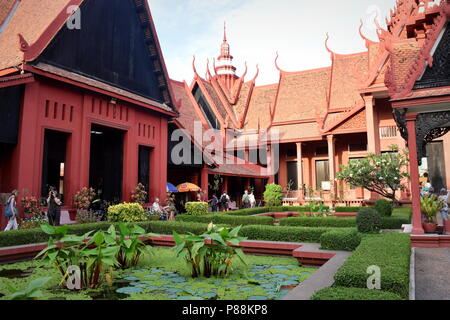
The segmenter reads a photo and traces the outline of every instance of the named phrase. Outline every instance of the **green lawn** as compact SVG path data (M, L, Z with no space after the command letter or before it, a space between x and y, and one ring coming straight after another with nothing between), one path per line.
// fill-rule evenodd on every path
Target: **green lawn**
M411 219L412 209L411 207L401 207L399 208L395 208L393 212L392 217L405 218Z
M0 298L10 293L8 284L17 289L24 289L30 281L43 277L53 277L43 291L45 299L68 300L118 299L137 300L183 300L187 299L216 300L257 300L280 299L288 292L287 287L294 286L308 278L316 269L300 267L296 259L246 255L247 266L235 260L234 270L228 278L205 278L191 279L190 271L184 261L175 258L174 250L161 248L154 248L154 254L143 257L140 262L138 267L132 270L116 271L113 287L96 290L88 290L78 293L69 291L58 286L61 276L53 267L46 265L39 267L39 261L32 261L0 266ZM5 278L5 270L14 270L12 269L28 270L33 273L27 277L10 279Z

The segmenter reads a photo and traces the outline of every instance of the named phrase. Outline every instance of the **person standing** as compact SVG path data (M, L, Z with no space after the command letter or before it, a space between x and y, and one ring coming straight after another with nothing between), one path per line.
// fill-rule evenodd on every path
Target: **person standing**
M164 208L168 213L168 220L170 221L174 221L175 219L176 210L175 201L175 196L173 195L167 198L166 207Z
M248 195L248 190L246 190L245 189L244 194L242 198L242 201L244 209L249 208L250 202L249 193Z
M250 207L253 208L255 208L256 204L256 201L253 191L252 191L249 196Z
M217 212L219 211L218 208L219 201L216 195L214 193L212 199L208 201L211 205L212 209L212 212Z
M53 226L58 226L60 225L60 221L61 207L62 203L59 196L57 192L54 188L51 188L49 194L48 199L47 197L48 210L47 217L48 215L49 224Z
M440 217L438 214L437 219L438 225L439 227L443 227L445 222L448 218L448 211L449 207L448 202L449 194L447 190L448 189L442 188L439 195L438 200L442 202L443 204L443 206L440 211Z
M220 199L220 203L222 211L228 211L229 207L229 204L230 198L227 194L226 191L224 191Z
M13 190L10 195L7 201L7 204L5 210L5 215L8 219L8 223L4 231L15 230L19 229L18 228L17 218L18 214L17 207L17 200L18 192L17 190Z

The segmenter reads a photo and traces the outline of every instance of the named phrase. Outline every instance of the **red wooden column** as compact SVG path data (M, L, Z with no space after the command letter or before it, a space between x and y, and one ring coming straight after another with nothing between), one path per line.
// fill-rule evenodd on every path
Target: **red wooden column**
M407 114L406 118L408 134L408 143L410 162L410 174L412 197L412 206L413 214L412 221L413 227L412 234L425 234L422 225L422 216L420 206L419 174L417 153L416 134L416 123L417 113L414 114Z
M224 191L228 193L228 176L223 176L223 178L222 193L224 192Z
M209 176L207 167L203 167L201 171L201 188L204 193L203 197L206 202L209 198L209 196L208 191L209 193L208 180Z
M275 160L273 156L272 147L270 144L267 149L266 157L267 159L267 169L269 178L268 180L268 184L272 184L275 183L275 166L274 162Z
M303 178L302 153L302 144L303 143L300 142L296 143L297 153L297 178L298 186L297 191L301 191L299 193L300 198L303 199Z
M336 189L335 174L336 170L335 165L335 139L333 135L328 135L327 138L328 144L328 148L329 168L329 176L331 184L331 192L335 193Z

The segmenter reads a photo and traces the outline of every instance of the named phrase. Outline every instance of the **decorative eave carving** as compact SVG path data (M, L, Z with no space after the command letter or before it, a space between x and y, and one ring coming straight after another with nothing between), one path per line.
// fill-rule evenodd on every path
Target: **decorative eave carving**
M388 77L386 77L386 85L388 86L391 98L395 100L405 98L411 95L415 83L422 75L427 66L433 67L433 58L431 54L432 49L438 38L440 33L446 24L448 17L448 13L450 4L450 0L446 0L441 2L441 13L434 18L434 22L428 33L425 41L417 56L411 65L402 86L395 83L395 68L393 65L389 68Z

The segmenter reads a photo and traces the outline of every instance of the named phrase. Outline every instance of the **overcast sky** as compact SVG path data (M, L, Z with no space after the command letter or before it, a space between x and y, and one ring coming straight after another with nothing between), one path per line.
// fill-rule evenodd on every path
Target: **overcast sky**
M324 0L316 1L294 0L149 0L170 77L177 80L186 80L189 84L193 77L192 64L192 55L196 56L197 70L202 77L206 72L206 58L218 57L223 35L223 22L227 22L227 34L238 75L243 73L245 60L249 66L249 72L246 79L250 79L254 76L256 63L260 65L260 74L256 84L260 85L277 82L279 74L274 65L275 55L279 52L279 64L282 69L288 71L295 71L330 66L330 55L325 49L324 42L328 31L330 35L329 46L336 53L353 53L365 51L364 43L358 33L360 19L364 21L364 32L370 39L377 40L374 22L375 12L379 13L381 25L385 27L385 17L394 6L396 0Z

